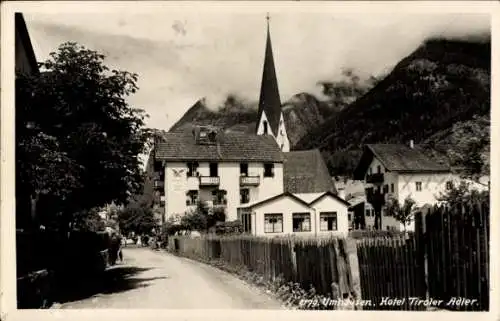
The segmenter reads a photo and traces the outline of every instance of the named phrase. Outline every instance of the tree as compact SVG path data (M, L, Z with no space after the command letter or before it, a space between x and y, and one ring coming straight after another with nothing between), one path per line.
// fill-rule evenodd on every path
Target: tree
M131 203L122 210L118 212L118 221L120 229L124 235L126 235L131 232L135 232L137 234L149 234L152 230L157 228L161 224L155 218L152 208L143 203L134 202Z
M46 199L47 208L38 208L38 212L51 213L44 220L53 221L54 217L66 227L73 221L74 213L87 210L113 202L120 204L126 203L129 195L140 189L143 179L138 155L144 152L152 132L144 127L145 114L143 110L129 106L125 98L137 91L137 75L124 71L111 70L103 64L104 56L74 43L64 43L45 62L39 63L43 72L40 77L19 74L16 83L16 164L17 183L16 198L25 205L30 198L36 202Z
M208 206L205 202L198 202L196 209L193 210L185 214L181 219L181 224L186 230L193 231L202 231L207 232L211 227L215 226L217 222L224 222L226 217L225 210L223 207L212 207Z
M414 220L414 211L416 202L412 198L408 196L404 201L402 206L397 199L393 198L389 199L387 206L387 210L388 214L395 218L399 223L403 224L403 228L406 235L406 226Z
M480 191L476 189L471 188L470 183L465 181L461 181L457 186L453 183L450 184L450 188L445 193L441 193L437 199L442 202L453 207L458 206L464 203L489 202L489 191Z
M451 143L453 148L449 149L448 153L451 159L453 165L464 168L464 177L478 181L482 175L489 175L490 169L490 120L489 115L485 116L476 116L471 120L457 123L453 126L451 138Z

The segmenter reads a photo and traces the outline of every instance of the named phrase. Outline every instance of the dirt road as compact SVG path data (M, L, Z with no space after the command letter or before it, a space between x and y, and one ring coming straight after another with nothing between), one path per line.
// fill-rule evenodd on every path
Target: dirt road
M187 259L177 257L162 251L158 252L143 248L124 248L124 263L111 268L101 279L93 282L85 282L83 288L74 289L70 296L65 299L65 303L59 304L59 308L68 309L105 308L121 308L200 309L281 309L280 303L262 291L221 270Z

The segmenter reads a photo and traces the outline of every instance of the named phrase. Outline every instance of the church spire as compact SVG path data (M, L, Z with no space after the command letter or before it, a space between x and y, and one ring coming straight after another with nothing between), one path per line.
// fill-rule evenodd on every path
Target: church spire
M267 34L266 45L262 78L258 114L258 121L256 131L259 131L259 126L262 120L262 114L264 113L273 135L277 136L278 134L281 112L281 104L275 68L270 35L269 19L269 14L266 15L267 25ZM266 123L264 127L268 127Z

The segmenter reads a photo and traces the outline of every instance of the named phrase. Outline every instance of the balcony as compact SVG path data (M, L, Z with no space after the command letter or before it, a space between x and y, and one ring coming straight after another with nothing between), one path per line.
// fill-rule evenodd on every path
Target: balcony
M199 182L200 186L218 186L220 183L220 178L217 176L199 176Z
M375 208L383 206L385 203L385 194L379 191L372 188L367 188L366 190L365 188L365 193L368 204L369 203Z
M260 176L240 176L240 185L245 186L258 186L260 183Z
M164 181L162 180L155 180L154 183L154 188L157 189L163 189L164 187Z
M366 179L366 183L371 183L376 184L385 182L384 181L384 174L382 173L377 173L375 174L367 175Z

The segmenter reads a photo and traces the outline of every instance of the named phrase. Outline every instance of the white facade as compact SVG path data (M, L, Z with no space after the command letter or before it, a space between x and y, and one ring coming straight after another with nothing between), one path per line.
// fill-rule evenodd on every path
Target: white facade
M165 219L178 215L182 216L189 211L196 208L196 203L192 200L198 200L210 203L214 200L212 192L216 190L222 190L226 192L224 203L217 205L225 208L226 212L226 220L231 221L237 219L237 207L243 205L240 201L240 191L243 189L248 189L249 195L249 202L259 201L270 196L283 193L283 163L274 163L273 177L264 177L264 163L248 163L248 177L259 181L257 185L240 184L240 162L221 162L217 163L218 169L218 183L210 186L204 186L200 185L200 179L210 181L210 169L209 162L198 162L198 168L194 176L187 176L188 166L186 162L166 162L164 167L165 173L164 187L165 197ZM190 191L197 196L193 197L188 195Z
M415 207L420 207L428 204L432 205L438 203L438 198L446 192L449 182L456 182L456 177L453 176L451 172L445 173L400 173L387 171L381 162L375 156L367 171L366 176L374 174L383 174L383 181L377 184L365 183L366 188L371 187L378 188L385 192L386 201L392 198L397 199L400 205L403 205L406 198L411 197L415 202ZM394 229L400 231L404 229L403 225L391 216L387 215L386 207L382 207L382 218L381 229ZM374 227L374 216L367 217L365 216L365 220L367 228ZM406 226L406 230L414 230L414 222Z
M267 134L272 136L276 141L282 152L290 152L290 143L288 138L286 129L284 119L283 113L280 114L280 121L277 134L272 131L272 130L266 115L264 110L263 112L257 128L257 135L263 135Z
M407 197L413 198L416 207L421 207L427 204L430 205L438 204L441 196L446 193L451 183L457 186L463 179L449 172L441 173L400 173L387 171L378 159L375 156L367 171L365 178L365 188L380 186L381 189L386 191L386 201L390 198L396 198L401 206ZM388 229L403 230L404 226L392 217L387 215L385 207L382 210L382 220L381 229ZM365 206L365 221L367 229L374 227L374 214L372 206L367 202ZM366 176L379 173L383 175L383 182L375 184L366 183ZM484 190L488 189L487 185L476 183L468 180L471 189ZM414 230L414 222L406 226L406 230ZM372 215L366 215L367 209Z
M319 236L322 235L333 235L346 236L349 230L348 213L348 205L329 195L325 195L312 204L308 204L307 194L295 194L300 200L287 194L283 194L276 198L267 202L240 208L240 217L247 215L250 226L248 232L253 235L258 236L279 236L292 234L297 235ZM242 222L246 219L242 217Z

